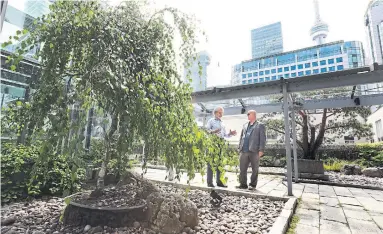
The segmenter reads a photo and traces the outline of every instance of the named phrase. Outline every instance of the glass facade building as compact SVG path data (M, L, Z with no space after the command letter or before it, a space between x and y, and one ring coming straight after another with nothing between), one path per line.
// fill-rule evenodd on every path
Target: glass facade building
M375 62L383 65L383 48L382 50L383 44L382 32L383 14L383 0L375 0L370 2L370 3L365 14L365 28L367 40L367 47L368 63L371 64Z
M234 66L232 72L232 85L259 83L277 80L283 78L288 79L298 77L318 74L338 71L365 66L363 46L361 42L353 41L346 42L342 41L336 41L338 42L329 43L307 48L273 55L261 58L244 61L240 64Z
M281 23L280 22L272 24L266 26L255 29L254 28L251 32L252 55L253 59L267 56L283 52L283 45L282 30Z
M33 57L39 48L38 46L27 53L15 72L10 70L9 64L5 63L7 56L16 51L17 48L21 45L22 41L27 39L29 35L25 35L13 44L1 49L1 91L0 95L2 99L3 106L6 106L8 102L15 100L24 98L28 89L28 85L30 79L37 79L38 75L38 61ZM16 31L26 29L31 30L33 26L33 22L36 18L48 13L49 13L49 5L54 1L40 0L34 1L28 0L23 3L16 1L9 1L6 8L2 31L0 38L0 43L2 43L9 40L9 37L16 35Z

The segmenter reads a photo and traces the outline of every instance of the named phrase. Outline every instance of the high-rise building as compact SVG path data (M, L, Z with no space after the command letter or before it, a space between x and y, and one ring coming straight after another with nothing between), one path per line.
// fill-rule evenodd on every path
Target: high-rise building
M272 24L251 30L251 34L252 54L252 58L254 59L271 55L283 52L283 43L282 32L281 21L276 23Z
M285 78L285 79L311 75L323 73L339 71L351 68L355 68L365 66L363 46L361 42L353 41L348 42L340 41L329 43L306 48L251 60L245 61L235 66L232 71L232 84L235 85L257 83L267 82L281 78Z
M312 36L313 41L315 41L317 45L323 44L326 42L325 40L328 34L329 30L328 24L327 24L321 20L319 9L319 5L318 0L314 0L314 4L315 20L314 26L312 27L310 31L310 35Z
M367 10L365 14L365 25L367 40L367 46L366 51L367 49L368 62L371 63L377 62L375 63L383 64L383 0L374 0L369 3Z
M30 15L35 18L40 17L43 15L50 13L49 6L53 1L43 0L27 0L26 2L25 0L24 11L24 12Z
M367 52L367 63L370 64L374 63L383 64L383 0L375 0L370 2L367 8L365 15L365 28L367 40L367 44L366 48ZM381 93L383 92L383 83L378 83L376 84L369 84L362 87L368 94ZM376 109L376 107L372 107L372 110Z
M206 90L207 86L207 67L210 65L211 57L206 51L201 51L203 52L199 52L196 56L196 60L192 62L192 63L190 67L186 69L184 69L184 82L189 83L193 89L194 92ZM191 82L189 82L189 79L191 79Z

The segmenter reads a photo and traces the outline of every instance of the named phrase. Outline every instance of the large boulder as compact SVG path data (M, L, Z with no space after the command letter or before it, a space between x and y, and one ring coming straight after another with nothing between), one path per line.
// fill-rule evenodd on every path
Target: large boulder
M156 192L151 194L147 198L147 202L149 219L149 223L152 230L166 234L175 234L179 233L186 227L193 228L198 225L198 213L197 206L191 201L180 195L176 194L168 193L168 194Z
M361 175L362 173L362 169L357 165L344 165L342 169L341 168L341 173L345 174L346 175Z
M367 168L362 171L363 175L370 177L374 177L383 178L383 168Z

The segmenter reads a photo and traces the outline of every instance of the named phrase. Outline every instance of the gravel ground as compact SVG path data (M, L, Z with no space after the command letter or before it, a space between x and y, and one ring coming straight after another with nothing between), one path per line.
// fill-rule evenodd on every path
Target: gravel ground
M198 190L191 190L188 195L189 199L196 203L199 211L200 224L193 230L187 227L182 234L202 233L216 234L221 233L249 233L262 234L267 233L275 221L284 206L284 201L271 201L267 199L259 199L222 195L223 201L220 207L216 208L210 204L210 194L206 192ZM69 234L74 233L113 233L124 234L130 233L152 234L156 233L144 227L148 225L135 222L133 227L129 227L114 229L107 227L90 227L89 225L84 227L64 227L60 224L59 219L64 206L63 198L50 198L10 204L2 207L1 212L2 217L1 220L2 224L1 233L13 234L18 233L24 233L37 234L52 233L56 234L61 233ZM184 193L185 191L168 186L160 185L160 189L165 192L169 192Z
M330 181L333 182L347 184L363 185L383 188L383 178L376 178L368 177L361 175L346 175L336 172L326 172L330 177Z

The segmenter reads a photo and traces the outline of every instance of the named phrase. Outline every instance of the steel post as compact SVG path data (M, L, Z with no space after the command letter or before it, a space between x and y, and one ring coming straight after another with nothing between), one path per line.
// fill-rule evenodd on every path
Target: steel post
M285 135L286 154L287 160L287 171L286 173L288 186L288 196L293 196L292 189L292 175L291 154L291 149L290 134L289 113L289 107L290 103L288 94L287 89L287 85L284 81L283 84L283 107L284 115Z

